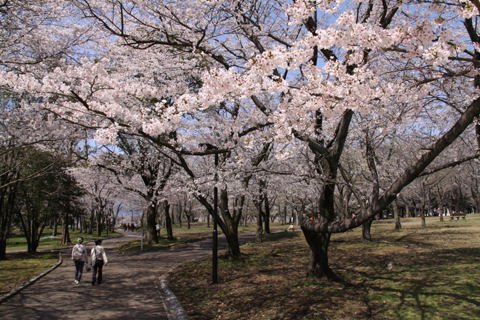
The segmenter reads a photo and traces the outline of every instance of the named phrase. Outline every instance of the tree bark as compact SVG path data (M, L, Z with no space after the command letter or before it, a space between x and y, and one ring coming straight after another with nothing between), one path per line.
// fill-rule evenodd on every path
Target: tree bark
M264 229L266 234L271 234L270 225L270 218L271 214L270 209L270 204L269 202L267 193L265 192L264 198L265 210L264 225Z
M158 208L156 203L153 203L147 207L146 213L147 227L147 244L150 245L156 244L159 242L156 230L156 224Z
M164 200L164 207L165 217L165 221L167 232L167 239L170 240L174 240L173 234L172 221L170 214L170 205L167 200Z
M373 218L369 220L362 225L362 235L363 241L364 243L368 243L372 241L371 234L371 226L373 222Z
M11 222L15 211L15 207L14 205L16 197L16 184L9 187L2 189L0 195L0 260L6 260L6 248L8 236L10 235L11 226ZM1 182L5 184L5 174Z
M307 269L307 276L316 277L325 277L330 280L335 281L340 281L340 279L333 271L329 266L328 255L328 251L331 234L329 233L319 233L313 232L306 230L302 228L306 240L310 248L310 257Z
M444 201L443 196L439 188L437 188L438 201L439 207L439 221L444 221L443 214L444 216Z
M393 203L393 208L395 224L395 229L393 230L397 231L401 229L400 214L399 212L398 199L395 199Z
M68 220L68 214L65 210L62 215L62 234L61 245L66 246L72 244L69 233Z
M255 238L255 242L258 243L262 243L263 225L262 221L263 215L262 209L261 207L261 203L259 203L256 200L255 205L257 208L257 220Z

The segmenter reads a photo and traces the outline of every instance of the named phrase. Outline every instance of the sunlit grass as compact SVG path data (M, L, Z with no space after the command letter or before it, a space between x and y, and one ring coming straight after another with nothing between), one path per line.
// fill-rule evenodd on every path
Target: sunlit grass
M393 231L393 225L375 224L372 228L373 243L363 244L360 228L346 233L333 235L330 250L330 265L349 285L344 285L320 279L306 277L306 267L308 260L308 247L301 233L281 233L265 237L265 242L261 244L250 243L242 247L243 259L234 261L220 258L218 269L219 284L211 285L211 259L207 258L181 266L169 277L169 285L175 292L190 319L360 319L453 319L477 319L480 302L480 242L477 235L480 230L480 219L439 222L434 221L427 222L427 228L422 228L418 219L411 224L405 223L400 231ZM387 266L389 262L394 262L391 271Z
M38 249L58 249L63 247L60 246L61 238L61 233L60 229L56 237L52 237L52 228L45 228L40 241ZM10 237L7 242L7 251L12 250L27 250L27 241L22 232L17 230ZM74 245L79 237L83 237L85 242L91 241L97 238L95 229L91 235L85 232L81 233L77 230L74 231L69 231L71 241ZM114 232L109 232L108 237L116 237L122 235ZM107 235L106 231L102 231L102 238L105 238Z

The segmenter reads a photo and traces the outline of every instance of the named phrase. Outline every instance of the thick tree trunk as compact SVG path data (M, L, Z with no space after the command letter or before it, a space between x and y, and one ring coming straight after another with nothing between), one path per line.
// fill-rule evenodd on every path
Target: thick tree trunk
M177 213L178 227L181 228L182 228L182 216L183 208L181 203L179 203L177 207Z
M260 208L257 207L257 220L255 238L255 242L258 243L262 243L263 226L262 221L262 216L263 216Z
M34 254L36 253L38 248L40 239L46 224L41 225L43 226L38 227L35 225L33 226L31 238L31 243L29 243L27 244L29 253Z
M264 199L265 209L264 225L264 229L266 234L271 234L270 225L270 215L271 217L270 208L270 204L268 199L268 195L265 193Z
M6 240L0 239L0 260L6 260Z
M14 208L13 204L15 199L16 192L14 192L13 185L8 188L4 188L0 194L0 260L6 260L6 250L7 240L10 233L11 221L13 216ZM6 191L10 191L8 195Z
M364 243L368 243L372 241L371 234L371 226L373 222L373 218L365 222L362 226L362 235L363 241Z
M241 196L236 199L234 207L234 216L230 215L228 203L228 193L226 189L222 189L220 192L219 202L220 202L218 219L217 220L218 225L225 235L227 242L227 255L232 259L236 259L241 256L238 238L238 226L241 220L245 196ZM214 216L214 207L203 197L197 197L197 199L208 211L210 215Z
M421 217L421 225L422 227L426 227L425 213L425 209L423 208L422 207L420 211Z
M240 246L238 236L238 226L240 222L242 215L245 198L244 196L236 197L234 201L232 215L229 209L228 195L228 191L226 189L222 189L220 193L220 204L219 208L222 219L218 219L219 221L219 225L222 230L223 231L227 241L227 256L231 259L237 259L241 257Z
M263 202L263 199L260 195L259 199L254 199L253 201L256 208L257 214L257 221L256 225L255 242L258 243L262 243L263 240L262 237L264 231L263 226L264 214L262 206Z
M396 199L393 203L393 208L395 224L395 228L394 230L396 231L401 229L400 215L399 211L398 200Z
M174 240L173 234L172 221L170 214L170 205L166 199L164 202L165 221L167 233L167 239L170 240Z
M157 211L157 204L153 204L148 206L146 213L147 229L147 244L150 245L157 244L159 241L157 235L156 229Z
M330 280L336 281L340 281L340 278L333 272L329 266L328 257L328 250L331 234L329 233L319 233L307 231L302 228L307 242L310 248L310 258L309 263L307 269L307 276L320 277L326 277Z

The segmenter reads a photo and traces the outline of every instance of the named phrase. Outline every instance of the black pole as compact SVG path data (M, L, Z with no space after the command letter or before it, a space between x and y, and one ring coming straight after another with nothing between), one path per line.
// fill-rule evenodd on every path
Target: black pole
M217 282L217 273L218 261L217 257L218 247L218 235L217 230L218 198L218 192L217 187L215 184L214 191L214 208L213 225L214 223L213 230L213 236L212 259L212 284L216 284ZM218 162L218 154L215 154L215 169L217 168ZM215 182L216 184L218 178L216 172L215 175Z

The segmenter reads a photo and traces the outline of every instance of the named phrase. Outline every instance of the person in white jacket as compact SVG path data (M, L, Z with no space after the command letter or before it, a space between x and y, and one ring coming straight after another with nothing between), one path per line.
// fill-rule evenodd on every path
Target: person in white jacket
M82 276L83 270L83 268L85 264L88 260L87 251L86 247L83 244L83 238L81 237L77 239L77 244L73 247L72 252L72 260L74 261L75 265L75 284L79 284L80 281Z
M92 285L95 285L96 281L99 284L103 283L102 282L102 268L107 265L108 261L104 248L101 245L102 241L101 239L97 239L94 246L91 250L91 263L93 271L92 276ZM98 280L97 277L97 271L98 273Z

